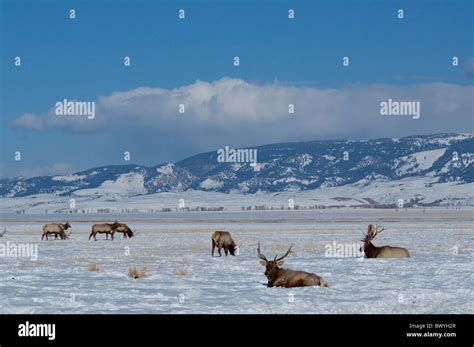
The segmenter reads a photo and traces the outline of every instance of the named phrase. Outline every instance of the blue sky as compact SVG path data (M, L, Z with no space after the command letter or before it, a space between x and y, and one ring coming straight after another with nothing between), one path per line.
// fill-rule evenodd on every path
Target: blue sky
M1 69L1 162L3 175L47 173L55 164L58 172L109 164L121 164L124 149L131 151L133 163L149 165L182 159L187 155L228 145L249 146L271 142L334 138L357 138L451 131L472 132L472 78L466 78L466 67L473 56L473 1L259 1L188 1L1 1L0 35ZM317 124L326 131L297 131L312 128L303 122L291 131L284 132L288 125L271 119L254 123L242 116L242 122L230 121L233 131L227 131L225 121L219 126L204 123L203 111L196 106L188 116L201 119L194 127L192 118L170 123L160 107L166 100L151 102L152 95L132 105L139 107L147 102L162 111L154 123L152 111L139 110L141 125L137 125L129 111L128 118L116 107L106 115L100 129L86 130L69 126L46 126L39 131L10 125L26 112L45 117L55 102L64 98L93 101L120 91L124 93L143 87L166 89L172 100L184 93L200 94L202 88L216 92L229 85L245 92L243 102L254 94L250 91L263 86L278 85L281 89L263 90L260 95L289 93L298 102L307 88L323 91L324 100L335 103L329 90L344 92L338 99L358 103L357 98L372 100L370 96L382 91L381 97L401 95L430 101L435 98L455 99L455 111L445 122L425 120L412 128L412 123L396 127L389 124L380 133L368 125L358 127L351 123L351 113L347 113L347 122L330 123L331 116L318 109L314 117L308 104L300 120ZM211 84L222 79L243 80L243 84ZM23 159L18 163L12 159L15 150L22 150ZM177 16L180 7L186 10L186 20L179 20ZM67 19L69 8L76 9L76 20ZM131 67L123 67L123 56L131 56ZM350 56L350 67L342 67L342 56ZM232 65L233 56L240 56L241 65L237 68ZM358 105L361 111L372 112L371 104ZM287 12L292 7L297 18L288 21ZM399 20L396 16L398 8L404 9L405 19ZM22 67L13 65L14 56L22 57ZM459 68L451 65L452 56L459 56ZM210 87L195 84L197 80L211 83Z

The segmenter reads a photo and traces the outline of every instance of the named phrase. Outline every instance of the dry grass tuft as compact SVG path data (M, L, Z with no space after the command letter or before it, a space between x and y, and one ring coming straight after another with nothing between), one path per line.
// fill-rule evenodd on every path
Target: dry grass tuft
M128 274L129 277L135 279L141 278L146 276L147 267L145 266L140 269L136 269L138 268L134 265L130 267Z
M178 268L180 269L174 269L173 271L173 275L176 276L186 276L188 272L187 271L187 270L183 268Z
M89 265L88 270L92 272L99 272L100 270L100 269L97 263L95 262L91 262Z

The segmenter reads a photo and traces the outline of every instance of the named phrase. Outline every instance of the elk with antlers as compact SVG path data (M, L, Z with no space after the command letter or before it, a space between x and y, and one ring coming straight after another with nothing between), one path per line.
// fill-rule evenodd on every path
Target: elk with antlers
M106 234L106 238L107 240L110 233L112 242L114 239L114 231L122 225L116 221L113 221L115 222L111 224L109 223L99 224L95 224L92 226L92 230L90 235L89 237L89 241L93 236L95 241L97 241L96 236L97 233L101 234L105 233Z
M361 253L363 250L367 258L403 258L410 257L408 250L404 248L387 246L377 247L372 244L372 241L375 237L377 235L384 230L384 228L375 226L373 224L369 224L367 233L362 241L364 242L360 249Z
M288 288L310 286L317 286L330 287L328 283L324 281L321 277L315 274L302 271L294 271L290 269L279 268L284 263L283 259L291 253L292 245L284 255L280 257L276 256L273 260L269 260L260 252L260 243L258 243L257 253L259 258L261 259L260 263L267 268L266 269L265 274L268 279L267 287L283 287Z
M121 222L120 227L119 227L114 230L114 232L118 232L123 234L124 238L131 238L134 236L134 232L127 226L129 225L123 224Z

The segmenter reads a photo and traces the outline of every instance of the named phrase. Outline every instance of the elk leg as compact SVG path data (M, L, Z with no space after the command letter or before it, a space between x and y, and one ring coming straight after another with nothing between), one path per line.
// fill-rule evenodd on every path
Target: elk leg
M215 243L214 239L212 239L212 252L211 253L213 258L214 256L214 252L216 244Z
M228 247L224 247L225 256L229 255L228 254Z
M221 252L221 248L222 248L219 244L218 246L218 252L219 256L222 256Z
M106 238L108 241L108 237L109 233L107 231L106 233Z
M113 242L114 238L114 232L112 232L111 235L111 239Z
M89 237L89 241L93 235L93 233L92 231Z

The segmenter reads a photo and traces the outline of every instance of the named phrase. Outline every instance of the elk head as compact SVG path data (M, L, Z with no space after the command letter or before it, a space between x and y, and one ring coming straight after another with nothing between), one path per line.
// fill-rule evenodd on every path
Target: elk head
M369 224L367 233L364 238L364 239L360 240L364 243L363 244L360 248L361 253L363 251L365 252L366 249L374 238L376 237L376 235L384 230L384 227L378 227L372 224Z
M239 245L235 243L234 244L233 240L229 248L228 249L230 254L234 256L239 255Z
M293 244L289 247L288 251L282 256L279 258L277 254L273 260L269 260L261 253L260 248L260 243L258 243L257 253L259 258L261 259L260 262L266 268L265 275L268 279L268 283L269 287L278 277L280 268L284 263L283 259L289 255L291 251Z
M239 245L237 244L235 244L233 251L234 254L232 255L239 255Z
M69 223L70 222L67 222L62 226L64 226L64 230L66 230L72 227L71 226Z

